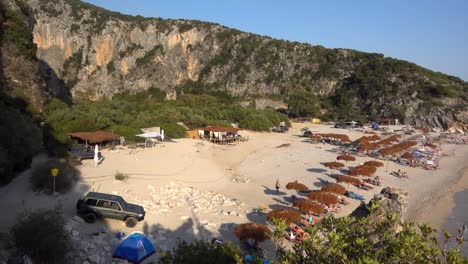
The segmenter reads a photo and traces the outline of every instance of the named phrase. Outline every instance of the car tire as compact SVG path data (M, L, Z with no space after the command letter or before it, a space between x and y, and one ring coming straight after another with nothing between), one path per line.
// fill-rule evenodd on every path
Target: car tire
M97 218L96 214L92 212L89 212L85 214L84 217L85 222L90 223L90 224L95 222Z
M135 218L133 217L129 217L125 220L125 224L128 228L132 228L136 226L138 222L139 221Z

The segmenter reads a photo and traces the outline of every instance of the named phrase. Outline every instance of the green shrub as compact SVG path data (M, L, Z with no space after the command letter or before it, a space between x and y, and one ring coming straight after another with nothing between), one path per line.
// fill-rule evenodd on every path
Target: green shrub
M115 177L115 179L121 181L125 181L127 180L129 176L126 174L120 172L116 172Z
M44 263L57 264L70 263L68 256L72 249L70 236L65 229L65 221L59 207L51 210L41 209L36 211L23 213L18 216L16 223L11 229L11 233L14 244L19 253L30 256L35 263Z
M30 182L33 190L38 191L45 191L52 194L53 188L53 177L51 174L51 169L56 168L60 171L55 178L55 191L58 192L64 193L70 190L78 176L78 172L74 166L64 159L46 159L48 160L35 162L32 164Z
M172 252L167 252L163 253L159 263L164 264L186 264L191 263L216 264L220 263L227 264L233 264L242 263L242 256L239 248L227 242L220 245L213 245L203 241L195 241L194 243L190 244L185 241L182 241L174 248Z
M174 123L170 124L163 124L162 123L161 128L165 130L165 134L167 137L174 138L182 138L186 137L186 130L184 127Z
M42 134L40 129L34 122L30 115L26 111L27 104L21 99L13 98L0 91L0 167L0 185L8 183L13 179L16 173L29 167L32 158L38 151L42 142Z

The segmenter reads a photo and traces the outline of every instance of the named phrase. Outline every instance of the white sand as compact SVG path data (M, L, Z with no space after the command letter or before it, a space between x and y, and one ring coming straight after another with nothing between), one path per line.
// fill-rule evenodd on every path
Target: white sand
M214 236L220 236L227 239L233 239L232 230L235 224L252 221L265 222L265 216L254 212L255 208L263 207L267 210L286 206L280 203L287 196L298 193L284 189L287 182L297 180L307 185L312 189L319 189L324 181L335 182L328 174L332 173L320 163L334 160L339 153L337 146L306 143L300 136L300 128L308 126L314 131L324 132L345 133L353 140L361 137L363 133L307 123L295 123L289 133L259 133L244 131L242 135L250 137L248 142L241 142L235 146L221 146L198 140L180 139L164 143L155 148L132 150L127 149L117 152L105 150L101 152L106 159L96 169L92 160L85 161L80 167L82 179L71 194L61 195L57 198L32 193L27 187L27 173L15 179L13 183L0 189L0 209L12 212L0 218L0 225L4 231L13 224L16 213L24 208L53 207L59 200L68 217L74 215L76 199L94 187L96 191L120 194L129 201L143 204L147 210L147 216L144 222L139 224L135 229L151 234L158 243L170 248L175 242L176 237L187 239L208 239ZM384 185L371 191L358 190L352 185L349 190L362 194L369 199L382 188L387 186L398 187L408 191L410 195L410 200L407 218L413 220L421 220L422 209L431 207L436 199L449 191L451 185L458 180L457 173L467 160L468 148L464 146L457 146L457 157L443 158L441 162L442 170L428 171L418 168L403 167L390 162L388 172L401 169L408 172L409 180L404 180L385 174L385 168L379 168L376 174L381 176ZM106 220L105 222L113 231L122 230L129 232L120 221ZM351 203L339 215L348 214L359 205L358 201L349 199ZM124 183L115 180L114 176L117 171L127 174L131 177ZM282 195L276 195L274 189L276 179L280 180ZM357 161L346 164L353 166L372 158L366 157L358 157ZM83 232L90 232L103 225L95 224L88 227L84 226ZM275 148L284 143L290 143L289 147ZM443 148L450 150L455 147L451 145Z

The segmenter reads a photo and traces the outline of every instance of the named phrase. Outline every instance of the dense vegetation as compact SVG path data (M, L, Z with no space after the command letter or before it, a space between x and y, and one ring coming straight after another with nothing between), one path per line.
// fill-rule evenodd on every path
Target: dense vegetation
M11 230L12 239L19 256L27 255L32 259L34 263L44 263L57 264L70 263L69 253L73 250L70 235L65 229L65 220L59 207L51 210L43 209L31 212L26 211L18 216L16 223Z
M209 125L215 125L228 126L232 123L239 123L240 127L253 130L262 131L268 130L282 121L287 121L287 116L270 109L262 110L257 110L251 107L241 107L239 99L228 96L193 94L187 93L180 96L177 100L169 101L164 100L165 93L156 88L151 88L147 91L132 95L125 93L116 95L112 100L104 100L96 102L80 101L71 106L65 104L57 100L53 100L46 108L45 114L45 121L52 129L55 136L65 142L69 132L104 130L113 131L126 137L127 140L136 141L143 140L134 135L141 133L141 128L156 126L164 128L168 136L174 138L185 137L186 128L176 123L181 122L190 129Z
M276 250L276 260L271 263L292 264L315 263L366 263L370 264L387 263L417 263L421 264L432 263L463 264L468 262L461 254L459 248L463 241L459 239L457 248L452 248L447 245L452 238L447 234L443 245L439 245L435 230L424 224L416 226L414 224L400 223L395 216L375 222L368 217L360 218L349 217L335 218L330 216L323 219L322 223L305 230L310 234L310 239L306 239L303 243L295 244L291 250L280 247ZM160 263L241 263L242 256L237 248L229 244L223 245L222 247L210 245L205 242L199 241L193 244L183 242L172 252L168 252ZM274 226L280 229L277 233L280 240L284 240L284 231L286 224ZM262 263L261 259L254 255L254 263ZM212 261L221 259L225 262Z
M38 150L42 143L42 135L41 131L33 121L33 119L26 109L27 105L22 99L14 99L0 91L0 178L0 185L10 182L18 171L26 168L30 165L32 157Z

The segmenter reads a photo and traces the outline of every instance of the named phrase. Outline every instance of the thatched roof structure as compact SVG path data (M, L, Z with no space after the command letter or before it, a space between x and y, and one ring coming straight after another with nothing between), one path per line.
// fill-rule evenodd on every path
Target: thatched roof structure
M346 192L346 188L344 186L337 184L331 183L326 185L321 188L321 191L328 192L340 195L342 195Z
M112 133L113 132L103 131L96 131L94 132L78 132L70 133L68 134L70 138L74 139L78 139L83 141L87 141L89 143L102 143L106 142L120 139L120 135Z
M405 142L393 145L387 148L380 149L379 152L380 154L385 155L390 155L396 153L401 152L410 148L418 144L414 141L407 141Z
M293 202L293 206L298 208L300 211L305 212L312 212L312 213L320 215L323 214L324 208L324 206L320 204L307 199L299 199Z
M377 170L376 167L372 166L365 165L361 165L347 171L349 172L347 173L352 176L369 176L373 175L376 171Z
M285 220L287 225L291 224L291 222L300 223L301 221L301 216L299 212L295 210L291 209L276 209L278 210L273 210L268 213L267 216L268 221L273 221L271 220L275 218L277 219L281 219Z
M381 167L384 166L384 163L379 161L371 160L373 161L368 161L364 162L364 165L369 166L377 167Z
M311 192L307 195L310 200L319 202L324 204L329 205L337 204L338 202L338 197L330 193L323 191L313 191L315 192Z
M310 189L305 185L297 181L293 182L289 182L287 185L286 183L286 189L290 190L293 189L302 192L308 191Z
M334 162L330 162L324 163L324 167L325 166L332 169L335 169L346 166L342 163L333 161Z
M411 160L416 158L409 152L407 152L400 157L406 159Z
M350 155L339 155L337 158L337 160L353 161L357 160L356 159L354 156Z
M206 126L208 127L198 128L196 129L199 130L214 132L236 132L241 130L242 129L231 127L213 126Z
M359 179L354 177L348 176L338 176L336 179L337 182L340 183L342 182L347 183L358 185L362 183Z
M241 240L245 240L250 239L254 241L254 244L258 245L258 243L262 242L265 240L269 239L269 235L271 232L269 228L267 226L255 223L243 223L245 224L241 224L234 229L234 234Z

